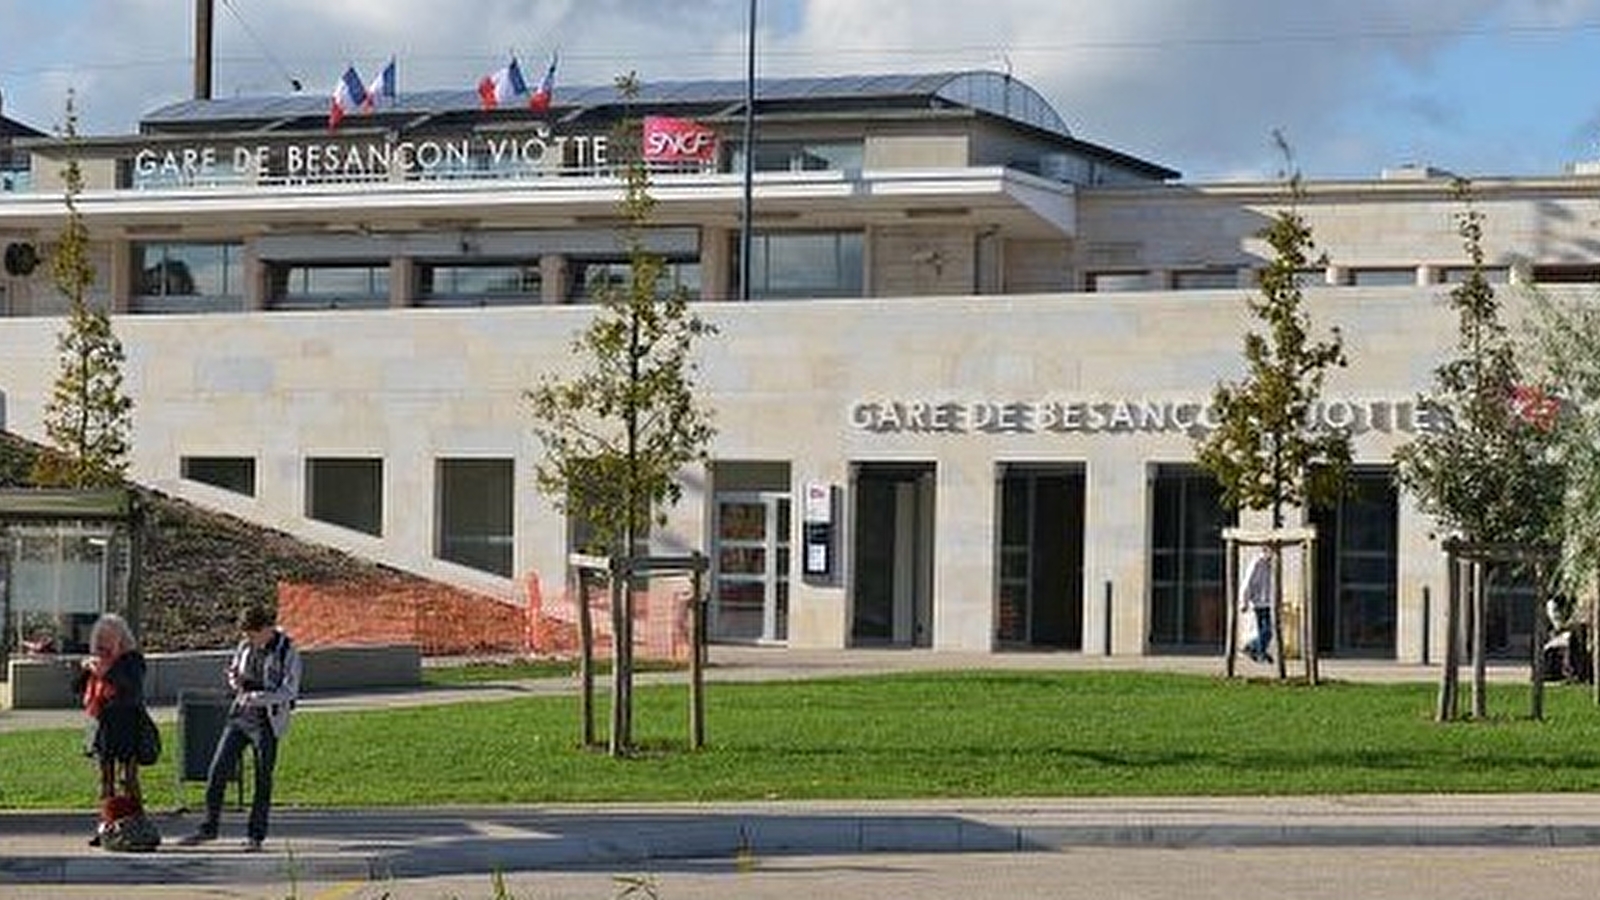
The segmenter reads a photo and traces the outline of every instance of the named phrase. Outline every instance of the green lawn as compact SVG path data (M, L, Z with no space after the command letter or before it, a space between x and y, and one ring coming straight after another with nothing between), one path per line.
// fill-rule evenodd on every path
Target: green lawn
M342 805L751 799L1404 792L1600 791L1600 716L1586 687L1549 686L1544 723L1526 720L1527 686L1493 686L1489 721L1441 726L1431 721L1435 687L1425 684L1304 686L1158 673L973 671L763 684L710 684L708 691L708 749L694 754L685 750L686 696L684 687L640 687L636 702L640 756L622 761L576 747L576 699L536 698L384 711L301 714L281 754L277 800L286 805ZM88 762L76 755L80 733L63 730L0 734L0 808L87 807L94 781ZM152 804L176 802L171 731L167 756L146 778ZM183 789L190 804L199 798L198 784Z

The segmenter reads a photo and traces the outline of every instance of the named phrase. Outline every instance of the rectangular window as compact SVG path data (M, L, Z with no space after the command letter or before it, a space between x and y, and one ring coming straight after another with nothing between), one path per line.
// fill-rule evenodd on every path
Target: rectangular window
M542 279L539 262L535 260L524 263L451 264L447 265L420 264L417 269L416 305L428 307L493 306L538 303L541 297Z
M224 489L246 496L254 497L256 493L256 470L255 459L250 457L191 457L181 457L180 470L182 478Z
M862 297L864 292L864 246L862 232L807 232L803 233L767 233L752 235L751 299L819 298L824 297Z
M625 259L575 259L570 260L571 269L568 302L577 303L595 302L607 290L628 290L632 280L632 265ZM681 287L692 301L700 299L702 282L699 263L691 260L667 260L658 285L658 294L667 295Z
M441 559L509 579L513 573L513 522L514 500L513 462L509 459L447 459L437 461L437 501L436 556Z
M1089 272L1086 277L1086 289L1091 292L1119 292L1150 290L1150 277L1147 271L1123 271L1121 272Z
M243 248L239 243L148 243L132 245L137 288L130 304L133 311L151 313L235 312L244 310L246 294L241 263Z
M387 263L377 264L276 264L271 271L270 308L284 310L307 309L375 309L388 307L390 271Z
M1174 290L1205 290L1231 289L1239 287L1239 279L1237 271L1233 269L1201 269L1199 270L1181 270L1173 272L1172 277Z
M1600 283L1600 265L1572 264L1574 265L1545 265L1535 266L1531 272L1534 283Z
M1472 266L1453 266L1442 268L1441 275L1443 282L1447 284L1457 284L1464 283L1474 270ZM1505 266L1485 266L1480 269L1485 280L1492 284L1508 284L1510 280L1510 268Z
M1151 605L1150 645L1164 650L1221 649L1227 617L1228 589L1225 583L1223 530L1235 517L1223 507L1221 486L1211 474L1195 465L1155 465L1151 485Z
M860 172L864 163L864 141L828 142L760 142L756 144L755 171L833 171ZM744 172L746 154L741 143L731 143L729 155L729 170L735 172Z
M1353 268L1348 271L1349 282L1352 286L1365 287L1410 286L1417 284L1417 270L1413 268L1391 267L1375 267L1373 268Z
M383 464L380 458L307 458L305 471L306 483L306 513L308 518L348 528L375 536L383 534Z

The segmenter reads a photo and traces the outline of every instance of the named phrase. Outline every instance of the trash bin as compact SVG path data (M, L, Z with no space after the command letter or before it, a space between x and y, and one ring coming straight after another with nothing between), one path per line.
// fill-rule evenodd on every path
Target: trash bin
M182 781L206 781L217 744L227 722L232 700L230 695L221 691L186 690L179 692L177 712L178 748L177 772L178 792L182 797ZM235 781L237 804L243 807L243 757L226 776L225 781ZM180 812L187 811L187 803L180 803Z
M206 781L216 746L226 724L232 701L227 693L216 691L191 691L179 692L177 712L177 723L179 752L178 767L180 780L193 781ZM240 765L226 775L228 779L242 781Z

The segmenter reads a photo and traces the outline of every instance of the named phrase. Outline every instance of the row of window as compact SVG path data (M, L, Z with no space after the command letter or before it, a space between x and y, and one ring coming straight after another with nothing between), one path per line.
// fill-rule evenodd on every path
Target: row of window
M513 573L513 462L506 458L439 458L435 465L434 557L508 579ZM312 457L305 460L304 514L307 518L381 538L384 532L383 460L363 457ZM180 477L251 497L256 495L256 460L249 457L189 457L180 459Z
M133 257L138 276L132 311L148 313L241 311L248 293L243 271L243 246L238 243L144 243L133 246ZM863 291L863 237L860 231L755 235L752 244L752 296L757 299L860 296ZM539 303L543 295L543 277L539 258L532 259L417 261L410 293L416 306L479 306ZM391 267L388 260L311 263L272 262L267 265L267 309L382 308L391 304ZM603 290L627 288L633 273L625 257L570 259L567 302L592 302ZM683 289L694 299L702 294L702 274L697 260L668 259L662 287L667 290Z
M1084 274L1084 289L1093 292L1106 292L1253 288L1256 270L1247 268L1208 267L1197 269L1155 270L1143 269L1092 270ZM1433 284L1456 284L1465 281L1474 270L1468 265L1451 265L1435 267L1376 266L1372 267L1310 268L1297 273L1296 282L1302 288L1333 286L1381 287L1400 287ZM1535 283L1600 282L1600 266L1577 266L1554 265L1532 267L1530 275ZM1511 281L1511 269L1505 266L1487 266L1480 271L1491 284L1505 284Z

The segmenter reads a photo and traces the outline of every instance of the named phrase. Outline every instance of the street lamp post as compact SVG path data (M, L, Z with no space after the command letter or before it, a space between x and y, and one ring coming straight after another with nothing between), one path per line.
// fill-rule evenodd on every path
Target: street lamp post
M743 133L744 162L740 246L739 299L748 301L751 296L753 229L752 217L753 212L754 125L755 81L755 52L757 0L750 0L748 9L746 69Z

